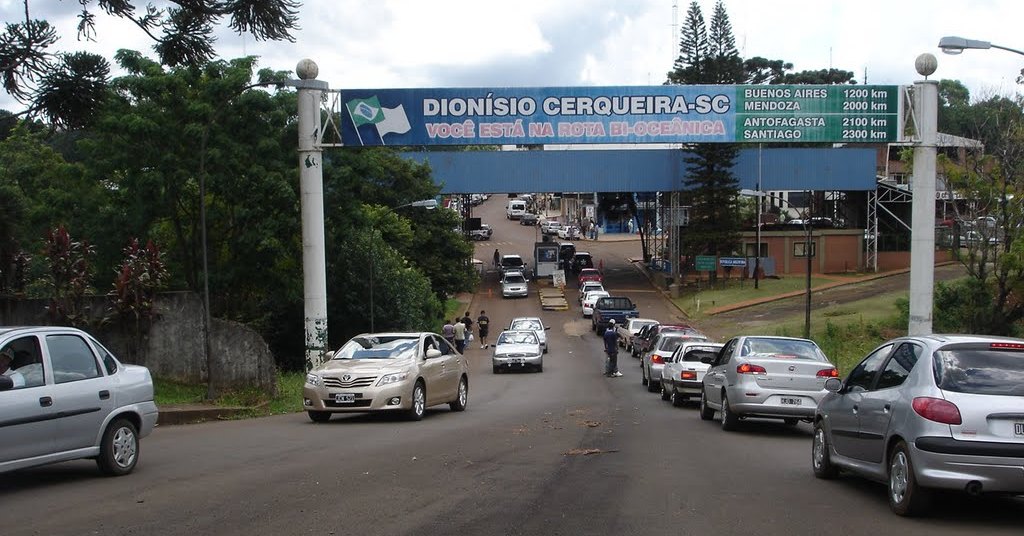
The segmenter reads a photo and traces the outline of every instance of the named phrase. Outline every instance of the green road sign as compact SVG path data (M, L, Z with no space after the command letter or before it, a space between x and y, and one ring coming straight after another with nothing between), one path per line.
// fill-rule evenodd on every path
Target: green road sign
M881 143L897 141L899 134L900 103L898 86L825 86L766 85L762 86L738 86L736 106L736 139L740 142L860 142Z
M698 271L716 271L716 256L695 256L695 269Z

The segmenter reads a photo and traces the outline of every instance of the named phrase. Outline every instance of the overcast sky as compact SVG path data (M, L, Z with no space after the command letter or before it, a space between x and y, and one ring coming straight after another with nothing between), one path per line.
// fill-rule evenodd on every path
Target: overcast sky
M304 0L295 43L261 43L221 28L215 50L227 60L244 55L260 55L259 67L293 71L299 59L310 57L320 65L320 78L335 88L557 86L662 84L679 49L673 26L675 6L679 26L684 22L689 1L660 0ZM1000 50L973 50L958 56L942 55L936 46L941 36L952 35L984 40L1009 48L1024 49L1024 36L1019 32L1024 6L1019 0L856 0L726 0L725 4L742 57L758 56L792 62L795 71L833 67L854 72L859 84L909 84L918 79L913 62L921 52L935 53L940 66L932 78L961 80L974 97L1021 92L1014 80L1024 65L1024 56ZM31 14L54 23L62 37L59 46L65 50L89 50L111 59L119 48L137 49L153 57L152 44L135 26L98 14L98 34L95 43L76 40L78 0L31 0ZM0 19L8 23L24 17L22 0L0 0ZM20 111L22 107L0 92L0 108ZM705 20L710 23L714 0L701 0Z

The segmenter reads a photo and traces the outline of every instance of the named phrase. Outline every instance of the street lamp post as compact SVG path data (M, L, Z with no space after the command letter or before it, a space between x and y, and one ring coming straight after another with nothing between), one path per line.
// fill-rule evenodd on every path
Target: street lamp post
M1007 51L1022 55L1024 55L1024 51L993 44L987 41L975 40L954 36L947 36L941 38L938 44L939 48L946 54L955 55L961 54L965 49L988 49L993 48Z
M813 250L812 229L810 219L811 209L809 204L802 215L802 222L804 230L804 255L806 259L805 311L804 338L810 338L811 296L812 248ZM767 197L773 198L792 206L787 199L769 194L760 190L741 189L738 194L745 196L756 197L758 201L758 216L760 220L760 210L762 198ZM758 221L758 231L757 235L758 245L758 257L760 253L760 221ZM811 192L806 191L807 199L810 200ZM755 283L756 279L757 263L755 263Z
M375 333L375 311L374 304L375 284L374 280L375 270L375 260L376 228L371 220L370 266L369 281L370 292L369 293L369 305L370 327L371 333ZM388 209L389 211L393 211L407 207L417 207L429 210L435 209L438 205L436 199L427 199L404 204Z

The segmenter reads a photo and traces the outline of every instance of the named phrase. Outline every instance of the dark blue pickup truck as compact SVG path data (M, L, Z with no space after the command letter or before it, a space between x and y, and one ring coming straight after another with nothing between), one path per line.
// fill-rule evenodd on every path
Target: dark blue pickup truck
M624 323L627 318L635 318L640 317L636 307L628 297L610 296L598 299L594 307L592 318L592 330L599 335L603 335L609 324L610 320L614 319L617 324Z

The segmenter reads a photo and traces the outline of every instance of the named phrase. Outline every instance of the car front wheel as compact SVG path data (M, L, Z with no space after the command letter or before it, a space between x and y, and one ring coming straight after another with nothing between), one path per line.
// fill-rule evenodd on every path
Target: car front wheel
M815 422L812 449L812 467L816 477L822 479L831 479L837 476L838 470L831 462L830 456L831 446L821 421Z
M139 440L136 426L126 419L118 418L109 425L103 435L99 456L96 460L100 470L107 475L116 476L126 475L133 470L138 460L139 450Z
M702 389L699 405L699 414L701 419L707 421L713 419L714 415L714 410L708 406L706 398L706 392Z
M901 516L913 516L921 514L926 508L930 499L930 493L916 482L916 478L910 457L908 448L904 442L900 441L894 447L890 458L889 469L889 503L893 512Z
M411 406L407 414L408 420L417 421L422 420L425 413L425 387L421 381L417 381L414 386L411 399Z
M459 382L456 399L449 403L450 409L458 412L465 411L468 403L468 383L466 378L462 377Z

